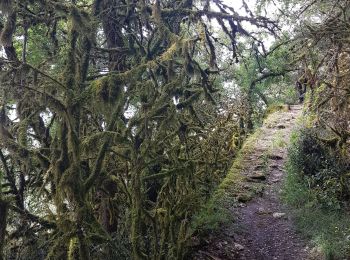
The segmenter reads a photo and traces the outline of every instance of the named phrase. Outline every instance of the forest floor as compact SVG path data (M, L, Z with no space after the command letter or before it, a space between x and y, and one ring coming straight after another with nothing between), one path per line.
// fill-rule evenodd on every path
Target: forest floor
M301 113L302 106L291 106L289 111L282 111L272 114L261 128L260 133L254 143L250 153L244 155L240 174L244 176L244 186L255 185L260 182L262 188L251 200L241 201L234 207L230 208L234 221L207 237L195 254L194 259L213 259L218 260L222 259L269 260L287 260L322 259L317 256L311 257L310 250L306 242L297 232L287 208L283 204L280 198L281 186L285 175L284 166L286 160L288 145L291 133L296 124L296 120Z

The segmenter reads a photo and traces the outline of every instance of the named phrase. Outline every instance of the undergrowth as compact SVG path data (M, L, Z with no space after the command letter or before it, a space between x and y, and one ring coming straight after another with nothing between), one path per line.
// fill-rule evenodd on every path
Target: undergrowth
M308 237L316 248L318 248L326 259L343 259L349 256L350 250L350 219L348 214L345 209L347 204L343 186L347 184L341 184L340 180L348 170L346 164L338 159L337 155L319 142L314 135L314 130L304 129L292 134L290 150L286 169L288 174L284 183L282 196L284 201L291 206L292 212L295 218L296 225L300 232Z
M255 146L256 141L261 133L260 129L257 129L254 134L248 137L240 151L237 155L229 172L227 175L218 187L214 194L208 202L194 219L192 223L192 227L195 233L203 235L214 231L233 220L229 210L232 206L241 201L243 202L252 199L255 195L261 189L258 184L247 189L243 184L244 176L240 173L243 168L243 162L246 155L251 153Z

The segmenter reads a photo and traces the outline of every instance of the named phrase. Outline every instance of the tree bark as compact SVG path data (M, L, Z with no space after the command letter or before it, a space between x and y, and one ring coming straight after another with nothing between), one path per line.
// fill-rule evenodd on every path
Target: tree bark
M7 222L7 217L8 209L9 205L8 202L2 199L0 199L0 260L4 260L3 249L5 242L5 237Z

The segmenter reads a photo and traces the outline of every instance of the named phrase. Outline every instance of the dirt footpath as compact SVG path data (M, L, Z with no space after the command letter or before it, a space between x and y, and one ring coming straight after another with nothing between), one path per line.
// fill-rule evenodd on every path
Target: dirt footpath
M253 151L245 156L243 162L243 168L241 174L245 176L246 183L244 185L255 185L260 182L263 189L252 200L239 203L238 206L231 209L235 221L227 227L216 234L207 238L206 245L199 250L194 259L214 259L279 260L302 260L309 259L305 241L296 232L292 221L286 209L282 204L280 200L280 194L281 182L284 177L284 165L287 155L287 148L291 133L293 128L296 124L296 119L301 112L301 106L292 106L289 111L275 113L261 129L261 133L255 143Z

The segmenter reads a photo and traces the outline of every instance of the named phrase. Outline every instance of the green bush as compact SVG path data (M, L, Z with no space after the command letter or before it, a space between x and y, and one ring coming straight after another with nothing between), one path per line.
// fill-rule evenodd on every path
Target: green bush
M288 155L288 161L286 165L287 175L283 187L282 198L291 208L298 229L306 236L311 239L315 247L321 249L322 253L326 259L344 259L350 254L350 218L344 207L348 198L349 192L344 189L349 186L344 179L347 178L348 166L345 161L341 161L337 151L326 146L317 138L315 129L303 129L297 133L293 133Z
M297 136L292 140L292 144L289 150L289 159L287 167L292 171L300 175L303 182L307 183L309 188L313 191L316 197L324 207L335 207L340 208L343 203L349 200L350 193L349 162L343 158L338 150L325 145L317 136L317 129L311 129L307 128L301 130Z

